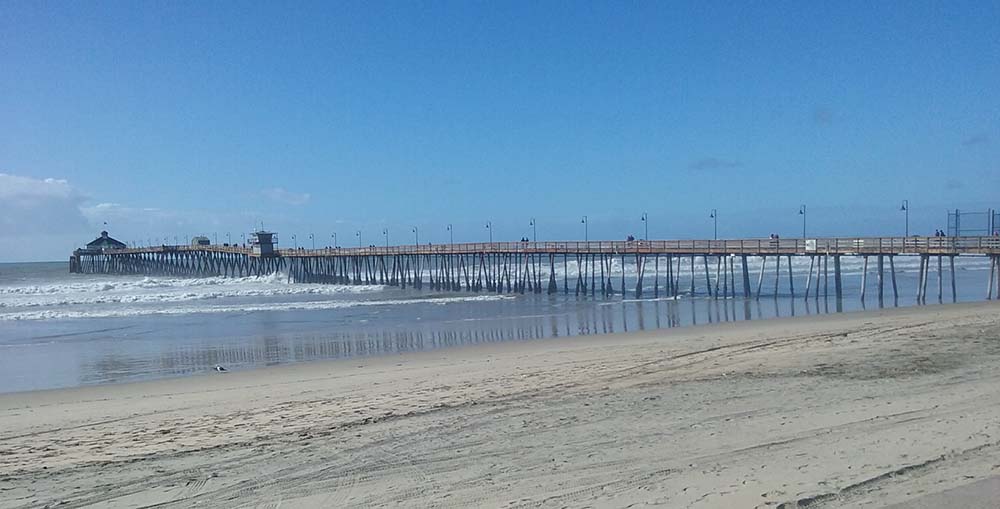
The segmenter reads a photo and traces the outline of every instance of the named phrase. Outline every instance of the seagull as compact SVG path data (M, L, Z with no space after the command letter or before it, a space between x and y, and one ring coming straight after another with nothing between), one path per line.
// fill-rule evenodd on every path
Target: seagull
M214 368L215 371L220 372L227 372L227 369L223 367L220 365L216 365Z

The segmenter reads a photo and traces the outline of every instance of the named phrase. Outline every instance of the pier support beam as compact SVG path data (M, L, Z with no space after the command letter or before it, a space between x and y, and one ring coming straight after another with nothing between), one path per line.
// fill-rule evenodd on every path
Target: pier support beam
M751 285L749 273L748 260L746 255L741 255L742 269L743 290L745 299L749 299L751 296Z
M894 304L898 302L898 290L897 286L896 275L894 267L894 256L889 255L889 259L890 269L892 286L893 290Z
M777 298L779 289L781 269L780 270L781 261L781 257L782 256L778 255L774 257L776 262L775 274L774 297Z
M795 295L794 285L793 272L792 257L790 254L787 259L789 290L790 288L790 295L793 299Z
M879 305L881 306L883 302L884 292L884 259L883 255L878 255L877 260L877 277L878 297Z
M812 276L815 263L815 255L810 255L810 263L807 275L807 279L804 298L808 299L811 288L812 280Z
M761 266L758 281L756 293L756 299L759 300L760 298L762 285L766 263L767 258L765 254L765 256L761 256Z
M842 299L842 281L841 272L840 255L833 255L834 263L835 295L838 302Z
M957 302L957 292L955 270L955 256L949 256L949 262L951 285L952 298L953 302Z
M994 275L997 270L998 256L990 256L990 273L988 279L988 283L987 300L992 300L993 298Z
M868 270L868 256L863 256L863 266L861 286L860 292L860 296L862 303L865 301L866 291L866 286Z
M937 272L938 294L938 300L940 304L943 300L943 278L942 269L943 265L942 260L942 256L938 254L937 261Z

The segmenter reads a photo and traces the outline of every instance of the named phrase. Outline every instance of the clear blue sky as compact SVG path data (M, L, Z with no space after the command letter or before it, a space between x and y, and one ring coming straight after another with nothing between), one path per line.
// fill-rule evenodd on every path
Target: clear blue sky
M366 243L382 243L381 230L388 226L392 243L412 241L411 225L419 226L422 242L448 240L445 224L454 223L457 241L484 241L489 219L499 240L530 235L529 218L538 218L540 239L582 238L581 215L589 215L591 239L642 235L641 213L649 211L651 238L711 237L710 209L719 208L720 236L799 235L798 205L807 204L810 235L902 234L901 199L910 199L912 232L945 227L945 209L1000 207L1000 2L654 2L296 2L288 7L269 2L18 2L0 8L0 174L0 225L8 245L0 260L65 259L71 247L92 239L106 220L113 235L125 240L248 231L257 219L278 232L285 246L314 232L325 246L335 230L342 245L356 245L359 228Z

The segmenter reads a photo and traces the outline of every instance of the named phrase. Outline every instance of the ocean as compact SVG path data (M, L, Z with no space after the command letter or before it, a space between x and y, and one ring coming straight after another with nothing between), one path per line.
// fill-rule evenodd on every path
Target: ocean
M216 364L235 370L290 363L435 349L454 346L511 341L541 341L550 338L680 327L708 323L751 320L877 308L875 279L870 266L866 302L860 300L862 259L845 257L843 261L844 298L839 307L832 296L832 266L830 299L802 298L809 259L795 259L795 298L788 289L787 273L783 273L775 297L773 265L769 266L761 299L714 299L705 295L704 272L695 272L696 292L673 298L653 297L653 278L647 266L645 295L636 299L632 292L608 297L573 295L576 264L557 265L561 293L524 295L404 289L388 287L290 283L283 273L260 278L184 278L69 274L66 262L0 264L0 393L174 377L209 372ZM989 264L985 257L959 257L956 261L957 301L984 300ZM915 305L918 257L897 257L896 270L901 297L895 303L887 281L883 306ZM927 304L938 304L936 266L932 263ZM951 302L950 279L945 262L943 302ZM562 293L561 274L565 268L571 280L569 296ZM679 286L687 292L691 275L683 268ZM626 268L627 289L635 288L635 277ZM751 259L752 277L756 283L759 261Z

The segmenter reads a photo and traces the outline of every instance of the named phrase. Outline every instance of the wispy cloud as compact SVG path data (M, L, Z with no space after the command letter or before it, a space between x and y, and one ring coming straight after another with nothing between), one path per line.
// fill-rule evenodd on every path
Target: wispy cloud
M262 193L264 197L276 202L291 205L302 205L309 202L311 195L308 193L297 193L289 191L281 187L263 189Z
M988 136L984 133L980 133L969 137L962 142L963 146L972 146L985 144L990 141Z
M689 168L693 170L697 170L701 171L708 170L720 170L736 168L742 166L742 162L732 160L728 160L714 157L708 157L690 163Z
M98 204L81 207L84 216L94 225L100 225L105 222L116 224L141 224L151 226L162 226L175 224L181 217L177 212L148 207L142 208L133 207L111 202L103 202Z
M57 234L71 232L87 224L79 206L87 199L84 195L72 187L67 180L49 178L41 179L0 173L0 202L2 209L0 216L0 236L13 236L25 234Z
M249 225L260 216L250 212L224 212L209 210L183 209L167 209L152 207L137 207L111 202L103 202L92 205L82 206L80 210L91 226L101 228L106 222L108 231L123 231L152 235L176 232L188 234L205 234L221 227L229 229L243 225Z

